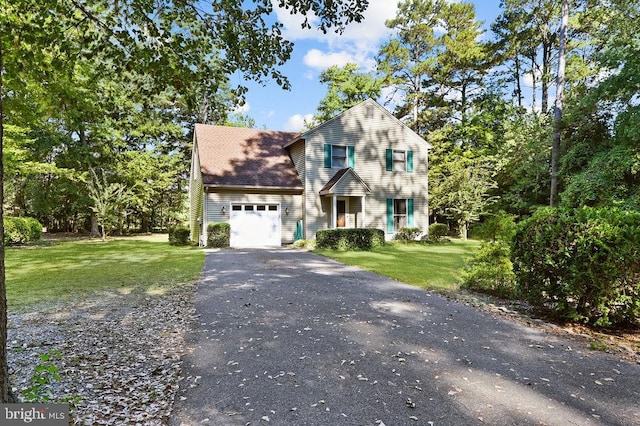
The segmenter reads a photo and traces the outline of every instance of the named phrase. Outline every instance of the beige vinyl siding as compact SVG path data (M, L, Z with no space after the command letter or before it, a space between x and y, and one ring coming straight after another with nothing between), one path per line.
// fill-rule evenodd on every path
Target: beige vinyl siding
M346 176L346 177L340 180L335 186L333 192L339 195L362 196L367 194L365 190L359 182L354 179L350 178Z
M278 204L280 207L281 219L281 239L282 243L292 243L298 219L302 219L303 212L302 207L302 195L280 194L249 194L235 191L233 192L226 191L224 192L211 192L206 194L206 204L205 208L206 216L206 227L210 223L229 222L229 217L232 203L239 203L246 204L250 203L261 204ZM285 214L285 208L289 208L289 214ZM223 205L226 212L222 213Z
M321 202L319 191L339 169L324 168L324 144L354 145L355 149L355 171L371 189L371 194L366 197L366 226L386 230L386 198L410 198L414 199L414 225L426 231L428 223L427 180L427 163L428 145L407 127L397 121L391 114L375 103L364 102L357 107L335 118L306 134L306 162L305 195L308 215L306 226L307 238L314 237L316 232L329 226L330 201ZM413 151L413 172L386 172L386 152L387 148ZM366 110L369 105L373 105L373 116L367 117ZM355 207L349 206L352 213ZM323 197L329 201L331 197Z
M295 167L302 182L304 182L305 170L305 142L302 140L295 143L289 147L289 152Z
M200 168L199 158L196 141L194 143L190 175L189 188L190 223L190 240L194 242L198 242L201 234L201 228L198 222L198 218L203 216L202 210L203 206L203 187L202 176Z

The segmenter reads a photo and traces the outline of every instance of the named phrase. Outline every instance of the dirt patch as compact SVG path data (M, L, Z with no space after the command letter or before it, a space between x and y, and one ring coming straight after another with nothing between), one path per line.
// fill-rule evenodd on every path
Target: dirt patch
M13 391L22 401L29 397L29 389L34 383L32 377L39 365L54 366L61 378L34 390L37 397L56 402L70 402L72 424L134 424L157 425L165 424L171 411L181 372L185 333L194 317L193 300L194 284L175 288L162 295L105 293L79 302L39 306L37 311L9 314L8 359ZM45 362L41 355L52 357Z

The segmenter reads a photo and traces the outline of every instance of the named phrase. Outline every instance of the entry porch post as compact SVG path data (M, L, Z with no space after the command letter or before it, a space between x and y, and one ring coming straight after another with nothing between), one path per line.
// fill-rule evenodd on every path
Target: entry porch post
M366 210L365 205L366 197L364 194L361 198L361 215L362 213L361 227L364 228L366 227Z
M337 195L334 194L332 197L332 201L331 224L331 228L334 229L337 227Z

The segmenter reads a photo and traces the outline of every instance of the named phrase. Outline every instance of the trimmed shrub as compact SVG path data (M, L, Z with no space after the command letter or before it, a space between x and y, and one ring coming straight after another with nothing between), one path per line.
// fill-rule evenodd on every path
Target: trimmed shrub
M336 229L329 229L321 230L316 233L317 248L321 249L325 248L342 251L355 250L367 250L384 245L385 241L384 231L379 229L369 228L338 228Z
M42 235L42 226L35 218L27 217L12 217L4 217L4 245L18 245L33 241L36 241L40 239Z
M207 247L218 248L230 247L230 223L213 223L208 225L207 230Z
M508 242L499 240L488 242L482 242L479 249L463 270L462 275L462 286L465 288L503 298L516 298L517 292L515 276L510 258L510 246Z
M441 241L447 236L448 230L448 225L441 223L434 223L429 226L428 231L428 236L430 240L437 242Z
M189 239L190 235L190 231L189 227L183 226L176 226L169 229L169 245L182 246L189 245L190 243Z
M512 260L520 293L535 306L549 308L562 317L572 320L602 326L632 322L640 317L640 212L622 211L615 209L597 209L585 207L578 209L547 208L537 211L532 217L518 224L512 252Z
M400 229L399 229L394 238L395 240L404 241L415 241L422 233L422 229L415 227L405 227Z

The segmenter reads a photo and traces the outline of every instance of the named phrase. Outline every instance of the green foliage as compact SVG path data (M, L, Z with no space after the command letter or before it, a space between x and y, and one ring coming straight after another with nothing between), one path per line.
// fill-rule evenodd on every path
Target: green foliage
M640 317L640 213L615 209L597 209L586 207L577 209L542 209L518 225L513 248L512 259L520 293L533 305L552 309L557 314L568 319L601 326L631 322Z
M504 298L515 298L517 295L515 277L512 263L510 259L510 247L509 243L502 240L493 240L495 241L482 242L480 247L473 257L465 267L462 274L462 286L468 289L485 293Z
M510 215L503 211L487 216L484 221L473 228L473 234L474 238L490 241L497 241L497 240L510 242L515 234L516 230L515 216Z
M109 230L116 226L116 222L119 216L124 210L127 203L131 196L125 185L121 183L109 183L103 169L100 176L91 168L91 178L88 184L88 194L92 204L89 208L95 213L98 223L102 228L102 239L105 240Z
M334 229L329 229L321 230L316 233L317 249L331 249L340 251L359 250L370 250L376 247L382 246L385 242L384 231L379 229L369 228L338 228Z
M27 217L3 217L4 229L4 245L18 245L27 243L32 241L36 241L40 239L42 235L42 226L35 218Z
M35 403L49 401L51 393L50 386L55 382L60 381L59 369L52 360L60 359L62 354L56 350L52 350L47 353L40 354L40 363L36 365L34 373L30 379L30 386L22 391L22 398L24 402Z
M429 240L436 242L442 241L447 235L449 229L447 225L443 223L434 223L429 225L428 232Z
M344 67L332 66L323 71L320 76L320 83L328 83L328 92L320 102L318 109L318 113L314 117L315 123L321 123L327 121L342 112L369 98L376 98L380 96L382 85L382 80L376 78L368 73L360 73L358 65L351 63L347 63Z
M413 241L417 240L422 233L422 229L415 227L406 227L399 229L394 237L395 240L404 241Z
M210 223L207 228L207 246L209 247L222 248L230 246L230 235L231 231L229 223Z
M181 246L185 246L191 244L189 239L190 235L190 231L189 227L185 226L177 226L169 228L168 240L170 245Z
M477 160L472 160L465 166L465 161L451 161L433 173L429 180L433 191L432 202L433 211L441 211L446 216L456 221L459 229L459 235L466 240L469 226L480 219L481 214L487 212L490 205L496 201L496 197L491 195L490 191L496 187L487 164Z

